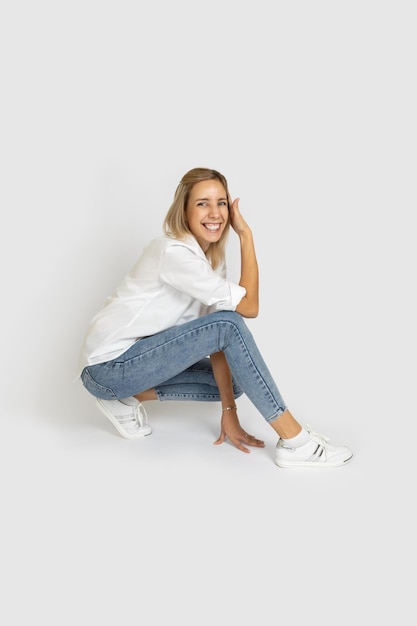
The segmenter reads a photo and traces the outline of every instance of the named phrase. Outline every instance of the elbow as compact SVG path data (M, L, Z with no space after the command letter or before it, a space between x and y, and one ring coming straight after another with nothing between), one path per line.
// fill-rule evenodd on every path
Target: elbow
M246 315L247 318L255 318L258 316L259 312L259 307L257 307L249 310Z
M242 300L236 308L236 312L240 313L243 317L248 318L256 318L259 313L259 307L258 303L252 303L250 304L243 300Z

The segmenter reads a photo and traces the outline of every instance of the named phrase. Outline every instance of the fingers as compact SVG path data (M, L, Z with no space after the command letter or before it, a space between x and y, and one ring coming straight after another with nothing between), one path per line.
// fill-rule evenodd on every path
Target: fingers
M230 217L232 221L239 217L240 216L239 209L239 203L240 199L236 198L232 203L230 207Z
M244 446L259 447L265 447L264 441L260 440L253 436L246 433L244 433L243 437L242 437L236 441L230 440L239 450L246 452L251 452Z
M230 223L233 229L238 235L248 230L250 228L240 212L239 203L240 199L236 198L233 202L230 208Z
M264 447L265 445L264 441L260 440L253 436L254 435L245 434L244 440L246 444L251 446L258 447Z
M213 442L214 445L218 445L224 442L226 437L226 435L223 431L215 442Z
M242 444L240 443L236 443L238 444L234 444L237 449L245 453L249 454L250 452L251 451Z
M234 440L230 438L231 443L238 449L246 453L250 453L250 450L245 446L260 447L264 447L265 443L261 440L258 439L251 435L246 434L243 438Z
M239 204L240 198L237 198L232 201L232 208L235 209L239 209Z
M222 432L220 436L214 443L214 445L218 445L222 443L227 439L229 439L230 443L236 447L237 449L246 453L250 453L250 450L246 446L256 447L261 448L265 447L264 441L260 440L253 436L246 433L242 433L242 435L238 437L239 436L228 435Z

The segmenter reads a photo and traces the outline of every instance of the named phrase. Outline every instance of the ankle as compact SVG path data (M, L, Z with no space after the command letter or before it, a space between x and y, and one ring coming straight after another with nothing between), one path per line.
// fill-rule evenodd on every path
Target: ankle
M153 400L157 400L157 397L154 389L152 388L138 394L134 396L139 402L141 402Z
M288 438L282 437L281 438L292 447L295 448L301 447L310 441L310 434L305 428L301 428L300 432L296 435Z
M302 430L302 426L295 419L287 408L278 418L270 423L272 427L281 439L289 439L294 437L298 435Z

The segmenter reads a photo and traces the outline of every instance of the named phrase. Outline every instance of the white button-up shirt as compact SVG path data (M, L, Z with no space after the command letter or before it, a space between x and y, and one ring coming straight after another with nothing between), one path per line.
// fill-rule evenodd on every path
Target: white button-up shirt
M112 296L108 297L104 306L93 318L88 328L81 351L79 372L86 366L111 360L123 353L137 340L218 310L234 310L246 292L245 288L227 279L225 264L213 270L203 251L194 237L190 236L183 240L176 240L164 235L150 242L134 266L125 277Z

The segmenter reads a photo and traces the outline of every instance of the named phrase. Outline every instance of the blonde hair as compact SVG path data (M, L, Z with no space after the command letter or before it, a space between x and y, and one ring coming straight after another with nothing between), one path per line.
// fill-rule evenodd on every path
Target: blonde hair
M193 168L186 173L182 178L175 192L173 201L168 211L163 223L163 230L169 236L176 239L181 239L190 234L192 234L186 221L185 213L188 201L191 191L195 184L203 181L212 180L218 180L223 186L225 190L229 209L231 205L231 199L226 178L219 172L213 169L205 168ZM225 259L225 249L230 227L230 222L228 222L223 232L219 241L211 244L207 250L206 255L214 269Z

